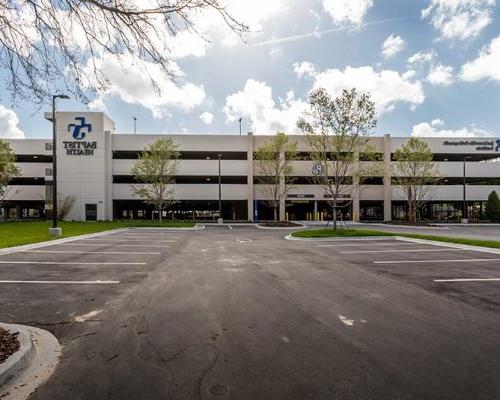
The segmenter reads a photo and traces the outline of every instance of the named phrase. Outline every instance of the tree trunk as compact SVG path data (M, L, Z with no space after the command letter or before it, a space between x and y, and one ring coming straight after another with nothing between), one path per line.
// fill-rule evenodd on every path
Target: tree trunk
M162 209L158 209L159 215L159 222L161 225L162 221Z
M277 208L276 206L273 208L274 218L275 223L277 220Z
M411 224L415 221L413 221L414 216L413 203L413 194L411 188L408 192L408 202L407 219L409 224Z
M335 232L337 229L337 204L336 199L333 204L333 228Z

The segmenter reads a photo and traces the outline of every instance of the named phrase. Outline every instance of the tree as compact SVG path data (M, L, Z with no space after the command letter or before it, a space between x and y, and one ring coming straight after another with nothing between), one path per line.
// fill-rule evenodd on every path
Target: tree
M261 191L265 199L264 204L269 207L273 208L274 221L278 221L278 215L277 210L282 200L286 198L288 193L293 187L293 168L292 161L297 158L297 142L290 142L288 136L282 132L278 132L272 139L256 150L257 173L266 180L265 184L261 186Z
M134 193L141 198L148 204L153 205L159 214L159 221L162 222L162 211L174 202L173 197L173 188L172 186L175 182L175 177L179 162L180 154L177 150L178 147L173 142L171 138L162 138L150 145L146 146L144 150L140 155L138 160L134 165L131 171L135 178L140 184L133 187Z
M20 176L21 172L19 168L15 164L15 155L9 143L5 141L0 139L0 209L5 202L10 191L9 184L13 177L14 178Z
M403 145L394 152L394 161L392 165L393 184L406 198L408 206L408 223L416 223L418 218L418 211L423 201L427 199L431 193L435 184L438 183L440 174L436 163L433 162L433 155L430 147L428 143L418 138L412 137Z
M176 35L189 34L199 35L203 40L208 40L200 30L208 18L214 17L241 36L248 31L248 27L236 20L226 9L222 0L167 0L145 1L134 0L120 1L88 0L13 0L0 3L0 60L7 86L14 98L18 97L42 104L48 100L52 94L64 89L83 100L88 100L84 89L93 92L105 89L109 83L101 61L104 56L110 56L123 65L122 56L126 55L158 65L166 77L177 76L178 67L173 60L172 51ZM157 87L155 79L150 76L153 86Z
M368 94L360 94L354 89L348 90L344 89L339 97L333 99L322 87L311 92L309 110L307 110L299 120L297 124L300 130L306 134L306 138L311 151L316 173L313 178L314 182L321 187L333 211L333 228L337 230L337 214L340 200L351 199L354 192L362 179L371 174L369 167L363 167L359 162L359 154L372 154L373 152L369 144L369 132L377 125L375 107Z
M485 212L486 217L492 222L496 222L500 221L500 200L495 190L489 194L487 202Z

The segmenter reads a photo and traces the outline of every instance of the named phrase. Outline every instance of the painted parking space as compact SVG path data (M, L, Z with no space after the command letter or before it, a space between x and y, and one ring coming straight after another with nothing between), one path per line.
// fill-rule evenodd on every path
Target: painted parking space
M312 244L320 252L346 261L370 273L380 274L410 284L419 286L435 293L484 307L492 308L500 310L500 255L487 250L481 251L469 248L462 248L444 243L415 242L393 238L383 238L374 241L351 239L328 242L317 241Z
M193 233L150 232L141 237L141 231L134 231L132 236L127 232L112 233L92 238L75 239L64 243L49 244L33 249L0 255L0 302L4 310L9 310L9 314L24 316L15 320L42 327L54 327L55 332L59 332L68 323L72 323L74 315L82 315L91 312L97 308L106 310L108 300L119 298L141 284L157 268L167 261ZM157 243L158 238L163 241Z
M60 284L64 282L86 285L101 285L105 282L125 284L139 281L156 265L166 258L173 249L162 242L158 243L150 237L152 231L145 232L145 236L139 243L134 239L141 235L141 231L134 230L133 239L129 237L131 233L127 231L105 234L98 237L71 240L65 243L54 244L48 243L44 246L26 250L0 255L0 285L6 290L11 286L20 283L24 285L43 285ZM168 232L154 232L155 235L167 238L169 244L177 244L186 234L172 234Z

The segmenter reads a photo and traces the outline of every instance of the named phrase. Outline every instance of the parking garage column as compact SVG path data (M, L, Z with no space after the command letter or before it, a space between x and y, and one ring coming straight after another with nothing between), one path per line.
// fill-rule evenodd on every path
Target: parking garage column
M392 220L392 201L391 178L391 137L389 133L384 136L384 176L383 180L384 186L384 221L388 222Z
M253 143L254 139L252 133L253 132L249 132L247 138L247 173L248 190L247 191L247 204L248 220L254 222L254 182L253 178L254 174L254 168L253 151L254 147Z

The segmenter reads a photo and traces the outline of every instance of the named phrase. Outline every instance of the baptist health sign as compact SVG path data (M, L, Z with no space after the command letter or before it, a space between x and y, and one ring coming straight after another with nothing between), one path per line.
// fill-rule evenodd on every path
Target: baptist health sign
M68 132L72 132L73 141L63 141L64 148L66 151L66 155L82 155L89 156L94 155L94 152L97 148L97 141L84 141L88 135L88 134L92 132L92 126L90 123L86 123L86 117L75 117L75 121L78 123L72 123L68 124Z
M100 220L112 219L112 173L111 169L112 163L112 154L111 147L112 135L115 131L114 122L102 113L84 112L57 112L57 130L58 144L57 148L58 166L58 190L60 198L71 196L77 199L68 217L69 220L84 220L91 210L95 219Z

